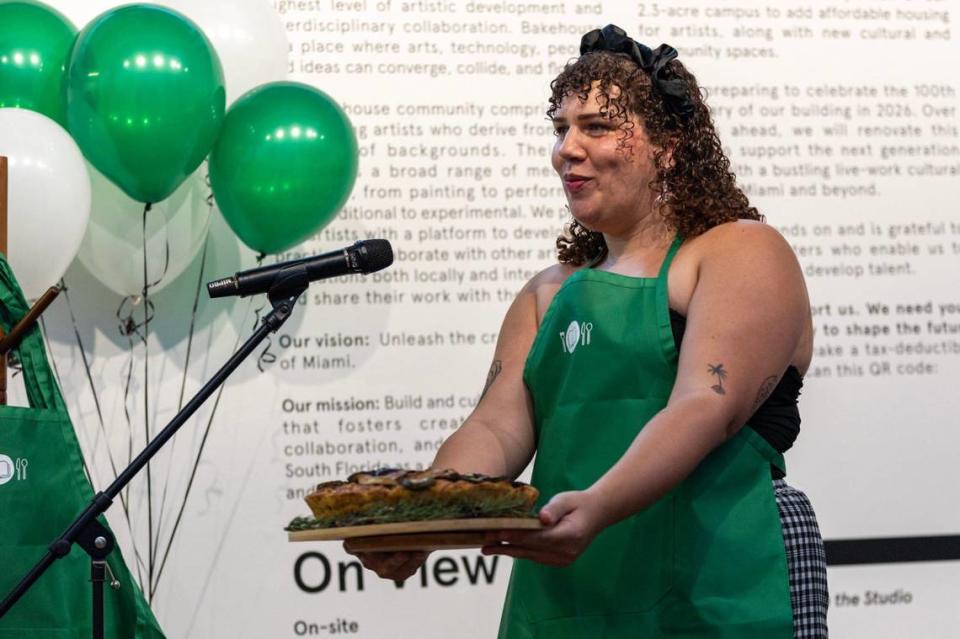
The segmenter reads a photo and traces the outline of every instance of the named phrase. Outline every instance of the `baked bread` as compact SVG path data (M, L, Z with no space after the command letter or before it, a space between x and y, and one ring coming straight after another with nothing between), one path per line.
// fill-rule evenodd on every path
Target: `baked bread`
M313 518L296 518L286 530L299 530L414 521L492 517L535 517L534 507L540 492L528 484L477 474L463 474L450 470L434 470L416 471L392 468L352 474L346 481L333 481L320 484L304 498L313 513Z

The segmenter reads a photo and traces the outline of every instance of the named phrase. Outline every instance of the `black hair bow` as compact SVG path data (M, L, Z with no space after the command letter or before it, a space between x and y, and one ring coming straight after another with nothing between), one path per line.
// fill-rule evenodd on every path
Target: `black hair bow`
M694 111L694 104L690 98L687 84L679 77L666 78L666 65L678 57L677 50L665 43L653 50L629 37L624 30L615 25L610 24L602 28L591 31L581 37L580 54L598 51L627 54L644 72L650 75L653 87L660 93L670 111L684 117L690 116Z

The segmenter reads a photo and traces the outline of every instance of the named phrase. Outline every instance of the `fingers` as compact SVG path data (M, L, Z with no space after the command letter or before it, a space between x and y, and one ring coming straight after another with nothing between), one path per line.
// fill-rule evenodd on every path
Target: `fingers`
M575 516L569 516L577 508L571 508L569 504L575 500L567 500L562 493L541 510L541 516L546 511L548 517L558 517L550 527L538 531L520 530L507 530L488 533L485 539L484 554L502 555L520 559L525 559L552 566L567 566L574 562L590 542L590 537Z
M576 503L574 497L574 493L567 492L557 494L546 504L540 510L539 515L541 522L547 526L553 526L576 508Z
M404 580L416 573L426 560L428 552L352 552L347 548L347 552L356 556L364 567L372 571L382 578L400 581Z
M397 581L404 581L416 573L424 563L426 556L424 553L423 557L416 556L403 561L397 561L393 566L392 570L387 573L378 575L379 576Z

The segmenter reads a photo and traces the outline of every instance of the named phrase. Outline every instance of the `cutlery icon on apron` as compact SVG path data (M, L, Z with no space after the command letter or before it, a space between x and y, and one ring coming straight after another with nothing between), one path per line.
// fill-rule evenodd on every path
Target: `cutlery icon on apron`
M16 469L17 480L25 480L27 477L27 472L28 460L25 458L17 458L15 463Z

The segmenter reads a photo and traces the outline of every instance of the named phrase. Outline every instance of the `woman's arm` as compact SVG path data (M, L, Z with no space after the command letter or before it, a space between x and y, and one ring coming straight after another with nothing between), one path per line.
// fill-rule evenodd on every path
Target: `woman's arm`
M485 388L475 409L461 427L443 443L431 467L514 478L522 472L532 457L535 447L531 402L522 379L524 363L538 328L538 297L545 289L560 286L555 280L562 274L555 266L533 278L519 293L504 318ZM363 565L383 578L403 581L420 569L427 557L427 552L355 553Z
M604 526L619 521L655 501L690 474L706 455L736 433L765 400L795 356L809 319L809 304L801 269L789 245L770 227L759 223L740 222L716 228L704 244L697 284L690 301L686 329L680 354L677 379L667 406L648 423L619 462L588 490L602 505Z
M586 491L557 494L541 511L541 520L553 528L528 535L509 533L491 536L491 541L511 541L511 546L492 547L487 550L562 566L573 561L599 531L650 505L689 475L711 450L733 436L766 398L796 353L809 320L809 305L800 267L789 245L771 227L751 222L738 222L714 228L696 241L700 243L698 280L690 301L676 382L667 406L648 422L619 461Z
M531 279L514 300L502 323L494 356L485 387L477 406L462 426L449 437L440 448L432 464L434 468L449 468L462 472L474 472L514 479L525 469L533 455L535 447L531 400L522 379L524 365L538 328L537 313L537 291L547 278L542 274Z

